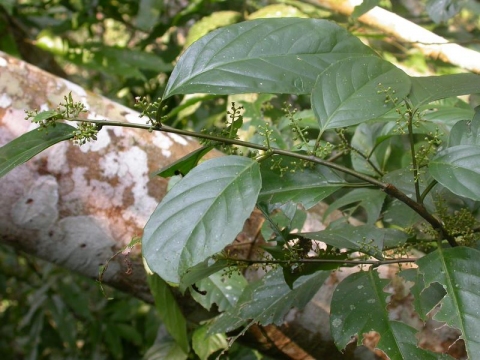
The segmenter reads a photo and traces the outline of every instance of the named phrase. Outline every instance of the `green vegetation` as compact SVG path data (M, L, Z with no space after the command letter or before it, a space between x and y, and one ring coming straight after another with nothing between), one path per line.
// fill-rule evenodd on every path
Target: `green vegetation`
M388 37L373 33L351 19L343 19L303 2L230 2L198 0L177 9L160 1L125 2L117 7L101 1L92 8L73 2L22 2L16 5L3 4L4 16L32 22L38 30L35 45L50 52L81 84L142 110L147 124L128 124L149 131L161 131L196 137L205 147L158 173L162 176L184 175L155 209L144 229L142 249L155 301L167 305L153 309L121 294L111 303L99 296L95 306L87 298L77 303L70 295L80 292L86 281L54 280L60 275L47 265L4 282L6 290L20 284L16 301L32 310L21 315L17 306L0 307L0 321L21 321L20 335L30 342L21 351L34 358L60 352L58 356L89 356L97 351L115 358L127 358L132 350L144 355L153 342L152 329L162 323L171 336L150 348L150 355L167 354L173 359L218 355L254 324L281 324L290 307L304 308L334 269L363 264L363 268L338 284L331 304L330 325L336 347L343 350L353 337L374 330L382 335L377 347L392 359L450 358L417 347L416 330L403 322L389 320L387 280L379 278L378 267L389 264L415 263L418 267L399 272L399 276L413 283L416 311L423 320L436 305L442 305L433 318L461 331L468 356L480 353L478 304L480 300L479 229L480 173L479 111L462 96L480 93L480 77L418 55L392 51ZM27 114L31 121L56 129L48 134L34 130L0 149L1 175L53 144L73 137L77 142L94 141L97 132L108 126L125 126L120 122L78 119L80 105L67 93L62 109ZM234 240L255 207L265 216L262 232L267 244L256 259L242 258L223 249ZM466 25L478 23L478 10L473 4L442 7L443 2L429 0L426 10L434 22L450 21L467 37ZM169 285L188 292L207 310L216 305L221 314L194 328L187 323L170 292ZM320 231L301 232L308 210L321 201L329 205L325 216L338 211L343 216ZM77 327L75 320L65 321L65 316L86 318L91 329L117 322L122 333L108 332L104 340L88 338L95 330ZM239 272L249 266L263 266L268 274L249 284ZM27 296L48 291L54 294L35 308ZM199 160L214 146L223 150L227 156L204 161ZM21 53L11 36L4 37L5 51ZM225 356L234 359L248 351L235 344ZM417 77L408 74L430 68L439 70L435 76ZM48 284L35 289L29 278L39 276ZM17 350L6 345L14 338L6 336L0 346L15 355ZM57 123L63 120L78 122L78 128ZM3 256L11 262L17 257L5 249ZM295 16L265 19L269 13ZM34 264L33 260L21 257L21 263ZM122 324L126 316L134 323ZM446 31L440 24L434 29Z

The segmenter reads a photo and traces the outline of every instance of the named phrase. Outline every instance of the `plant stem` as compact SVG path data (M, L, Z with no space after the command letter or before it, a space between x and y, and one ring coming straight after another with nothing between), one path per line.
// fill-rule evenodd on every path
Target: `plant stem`
M414 185L415 189L416 199L419 204L422 204L422 198L420 192L418 169L417 161L415 153L413 127L413 121L414 113L408 101L405 102L407 108L408 120L407 125L408 123L408 128L410 148L412 160L413 173L414 177Z
M152 131L161 131L191 137L199 138L221 143L240 146L264 151L273 155L281 155L303 160L324 166L345 173L376 186L391 196L403 202L415 211L434 227L433 228L437 230L442 238L447 240L452 247L458 245L453 236L449 234L440 221L430 214L422 204L413 200L393 185L389 183L385 183L374 178L338 164L310 155L301 154L291 151L273 148L236 139L224 138L213 135L205 134L179 129L164 125L155 127L146 124L130 123L115 121L84 119L67 119L68 121L85 122L93 123L102 126L117 126L141 129Z
M377 266L390 264L407 263L415 262L418 259L414 258L401 258L397 259L377 260L343 260L312 258L293 260L261 260L241 259L226 257L225 260L230 261L241 262L251 264L296 264L319 263L333 263L355 265L372 265Z

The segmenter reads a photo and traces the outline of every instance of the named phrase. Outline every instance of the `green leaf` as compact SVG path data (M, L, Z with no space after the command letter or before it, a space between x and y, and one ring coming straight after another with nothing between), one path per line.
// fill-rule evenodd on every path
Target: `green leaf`
M339 26L327 20L291 18L261 19L244 22L218 29L210 33L190 46L180 58L169 80L163 97L167 98L175 94L198 93L232 94L237 93L274 93L307 94L311 92L318 74L331 64L344 58L363 55L374 55L373 51L366 46L358 39Z
M58 123L54 127L43 130L36 129L24 134L8 143L0 148L0 177L2 177L14 168L24 163L54 144L73 138L76 129L68 124Z
M137 14L135 23L138 28L143 31L150 32L160 18L161 13L164 7L164 0L140 0L139 5L139 9Z
M188 47L203 36L216 29L222 27L233 24L241 20L242 14L238 12L234 11L217 11L208 16L204 17L193 24L190 29L184 46Z
M183 351L185 353L189 353L189 345L187 333L187 323L167 283L155 274L149 274L147 277L148 283L155 300L155 306L162 321L169 333L175 340L178 345Z
M353 12L351 16L355 19L361 16L366 13L370 10L372 9L380 3L380 0L363 0L361 4L356 6L355 7Z
M213 146L204 146L192 152L171 164L165 167L159 172L155 174L161 177L166 178L176 175L180 175L185 176L191 170L196 166L203 156L213 149Z
M179 284L181 278L189 268L203 261L212 255L220 251L234 240L236 235L242 230L245 221L253 211L261 186L261 179L258 163L250 159L237 156L226 156L205 161L191 171L167 193L146 224L142 242L143 254L150 268L168 282Z
M287 166L291 169L295 169L295 165L288 159L280 159L275 158L274 160L266 161L261 164L262 183L263 185L259 197L259 201L267 202L272 204L277 203L283 204L289 202L300 203L307 209L312 207L325 198L341 188L344 181L337 173L330 169L322 166L316 166L312 169L309 168L296 170L294 172L288 171L282 175L280 168ZM271 167L275 164L274 168Z
M162 360L166 359L171 360L185 360L189 358L188 353L185 353L181 347L177 342L170 338L165 337L151 346L145 354L143 358L145 360Z
M193 284L213 274L230 266L229 261L221 259L210 265L211 259L206 259L206 260L188 269L184 275L181 280L180 287L181 292L182 291Z
M368 223L372 224L376 222L380 214L386 195L386 194L379 190L373 189L362 188L360 189L355 189L330 204L324 215L324 218L328 217L333 211L345 206L354 204L354 210L358 207L363 207L367 214Z
M480 75L468 73L461 74L455 74L439 76L421 77L412 77L411 80L412 86L409 96L408 96L413 106L416 107L433 101L450 97L458 96L476 93L480 93Z
M464 1L454 0L428 0L426 4L426 10L430 18L436 23L440 23L445 22L457 14L461 9L461 3Z
M142 334L133 326L129 324L119 323L116 324L116 325L118 333L123 339L125 339L138 346L142 346L143 339L142 338Z
M351 141L351 146L359 151L370 160L370 163L362 156L361 156L355 151L351 151L351 156L353 168L357 171L373 176L378 176L378 174L372 166L371 162L378 170L382 170L389 153L388 149L389 145L389 142L385 141L380 142L379 139L386 124L380 123L369 124L363 123L356 127L354 134Z
M228 343L225 334L216 334L208 335L209 325L205 324L196 329L193 334L192 341L192 346L196 354L201 359L208 359L210 355L220 350L228 348Z
M366 56L362 57L350 58L334 63L319 75L311 96L312 108L320 125L321 131L328 129L351 126L380 116L388 112L395 104L391 101L387 102L384 90L391 89L387 93L394 97L401 99L408 95L410 88L410 78L401 70L390 63L375 56Z
M451 147L439 152L430 162L428 166L432 177L445 187L457 195L466 197L477 201L480 200L480 146L472 145L460 145Z
M222 271L220 271L195 283L198 289L199 290L204 292L207 294L200 294L194 290L190 292L193 298L205 308L209 311L213 303L217 305L219 311L224 311L232 307L236 303L247 284L245 277L237 272L233 272L230 274L226 274Z
M354 226L347 224L339 228L327 229L318 232L300 233L300 235L310 239L321 241L338 249L346 248L350 250L359 251L372 256L378 259L383 259L382 251L384 244L385 229L378 228L372 225Z
M468 357L474 359L480 352L480 316L478 306L480 299L480 289L478 285L480 281L480 251L472 248L458 247L446 249L439 249L417 260L417 264L427 286L433 283L438 283L443 286L447 293L441 302L440 308L434 316L435 320L445 322L450 326L459 329L462 333L461 339L464 339Z
M433 354L416 346L417 341L415 337L416 330L403 323L389 320L386 301L387 295L383 290L389 281L380 279L376 271L362 271L348 276L335 289L331 303L331 324L330 329L336 345L339 349L344 349L352 340L352 336L358 336L357 344L362 345L363 335L371 331L375 331L381 334L380 340L376 347L384 352L391 360L418 359L437 359L438 354Z
M447 293L440 284L436 282L432 283L427 287L425 287L423 276L417 269L408 269L400 272L399 276L400 276L406 280L414 283L414 285L409 289L414 298L414 302L415 310L421 319L425 321L428 319L428 315Z
M473 145L480 146L480 107L476 107L476 111L474 116L472 120L470 121L463 120L456 123L452 128L450 133L449 142L449 146L452 147L458 145Z
M278 268L269 272L261 279L248 285L245 289L236 305L231 309L221 315L212 325L209 331L211 333L227 332L235 329L241 326L250 320L249 325L259 322L261 325L273 324L279 325L283 323L284 317L293 306L301 309L309 302L330 274L330 271L320 271L312 275L304 276L296 281L292 290L284 281L282 268Z

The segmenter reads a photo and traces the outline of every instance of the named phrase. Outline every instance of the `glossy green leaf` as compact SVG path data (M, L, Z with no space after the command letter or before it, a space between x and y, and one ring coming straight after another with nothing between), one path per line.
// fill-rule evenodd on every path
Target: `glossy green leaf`
M439 76L421 77L412 77L411 80L412 86L409 96L408 96L413 106L416 107L433 101L450 97L465 95L476 93L480 93L480 75L468 73L464 73L460 74L455 74Z
M155 306L162 321L169 333L173 338L184 353L188 353L190 348L187 333L187 325L186 320L171 291L168 284L157 275L155 274L148 274L147 279L148 283L155 301Z
M330 328L336 346L340 349L344 349L352 340L352 336L358 336L357 344L362 345L363 335L373 330L381 334L380 340L376 347L384 352L392 360L417 359L438 359L437 355L422 349L417 348L415 335L416 330L403 323L390 320L386 300L388 294L383 291L389 280L380 279L376 271L362 271L351 275L339 283L333 294L330 311L331 315Z
M159 172L155 174L161 177L166 178L176 175L180 175L185 176L191 170L196 166L203 156L213 149L213 146L203 146L171 164L165 167Z
M363 57L350 58L337 62L329 67L319 75L311 95L312 108L319 123L322 131L330 129L355 125L368 120L376 118L386 113L395 106L391 101L386 102L386 94L384 90L391 89L388 93L392 96L401 99L408 95L410 88L410 78L401 70L390 63L375 56L365 56Z
M205 161L191 171L167 193L150 218L145 227L142 242L143 254L150 268L168 282L178 283L187 270L223 249L227 245L231 243L242 229L245 221L253 211L261 186L261 179L258 163L250 159L237 156L226 156Z
M276 203L286 203L290 201L294 203L301 203L307 210L343 186L345 182L337 173L330 169L322 166L317 166L312 169L298 169L293 172L289 171L285 172L282 176L278 166L282 167L287 166L291 169L296 167L289 160L285 159L280 160L275 158L271 161L265 161L261 166L262 181L263 185L260 193L259 200L273 204Z
M449 140L449 146L452 147L458 145L473 145L480 146L480 107L477 106L475 114L472 120L470 121L463 120L456 123L451 130Z
M238 300L243 290L247 286L247 282L244 276L235 271L227 275L222 271L211 275L195 283L196 287L201 293L194 290L190 292L193 298L206 309L210 310L212 305L216 304L219 311L224 311L232 307Z
M210 33L190 46L180 58L169 80L163 97L167 98L175 94L198 93L232 94L237 93L276 93L307 94L311 92L318 75L329 65L346 57L373 55L373 51L341 27L329 21L314 19L286 18L261 19L244 22L218 29Z
M420 271L423 275L426 287L433 283L438 283L443 286L447 293L440 303L439 311L433 316L435 320L443 322L461 331L469 358L475 358L480 352L480 316L478 304L480 303L480 289L478 285L480 281L480 251L473 248L458 247L446 249L439 249L421 258L417 262Z
M352 208L363 207L367 214L367 219L369 224L372 224L376 222L380 214L386 195L385 193L380 191L381 190L362 188L352 190L352 191L330 204L324 215L324 218L328 217L332 212L340 208L350 205Z
M208 359L210 355L220 350L228 348L228 344L227 339L225 334L213 334L209 335L208 332L209 326L206 324L199 327L193 332L192 341L192 347L199 359Z
M457 195L466 197L477 201L480 200L480 146L472 145L458 145L441 151L430 161L429 166L430 173L432 177L445 187Z
M279 325L283 323L284 317L293 306L301 309L308 303L323 284L329 275L330 271L320 271L312 275L304 276L297 280L294 284L291 290L285 282L283 276L282 269L278 268L269 272L261 279L248 285L245 289L236 305L231 309L221 315L214 323L209 331L211 333L227 332L235 329L243 325L248 321L250 325L258 322L263 325L271 324L275 324Z
M310 239L321 241L336 248L341 249L345 248L350 250L359 251L372 256L378 259L383 259L382 251L384 244L385 229L378 228L372 225L354 226L347 224L339 228L327 229L318 232L300 233L300 235Z
M20 136L0 148L0 177L2 177L14 168L24 163L54 144L73 138L76 129L68 124L58 123L55 126L46 130L40 130L36 129Z

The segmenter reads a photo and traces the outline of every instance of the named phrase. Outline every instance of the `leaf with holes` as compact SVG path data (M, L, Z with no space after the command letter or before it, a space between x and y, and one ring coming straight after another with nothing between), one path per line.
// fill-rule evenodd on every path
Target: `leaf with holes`
M212 255L220 251L234 240L236 235L242 230L244 222L250 215L256 203L261 186L261 180L258 162L250 159L237 156L226 156L206 161L192 170L169 192L155 210L145 227L142 242L143 254L151 270L158 274L166 281L177 284L190 267L200 263Z
M375 331L381 334L380 340L376 347L381 350L392 360L417 359L438 359L437 355L416 347L415 330L407 325L399 322L390 320L386 300L388 294L383 291L389 280L380 279L376 271L362 271L348 276L335 289L331 303L330 329L336 345L342 351L352 340L352 336L358 336L357 344L362 345L363 335L371 331Z
M473 248L460 247L445 249L439 249L421 258L417 262L419 272L423 274L426 288L433 283L439 283L446 291L446 296L441 300L439 310L433 318L438 321L445 322L450 326L457 328L461 331L469 358L475 358L480 352L480 315L478 305L480 301L480 262L480 251Z

